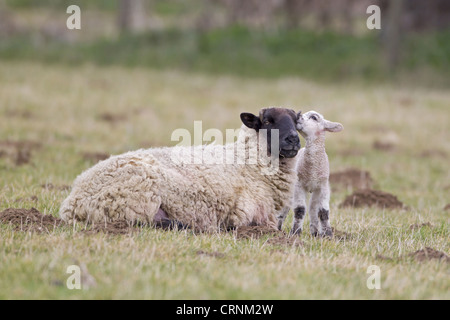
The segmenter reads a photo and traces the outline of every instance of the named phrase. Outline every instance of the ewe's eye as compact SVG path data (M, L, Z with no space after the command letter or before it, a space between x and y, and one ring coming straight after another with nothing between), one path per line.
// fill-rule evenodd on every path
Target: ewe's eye
M264 125L269 125L272 123L268 120L265 120L264 123Z

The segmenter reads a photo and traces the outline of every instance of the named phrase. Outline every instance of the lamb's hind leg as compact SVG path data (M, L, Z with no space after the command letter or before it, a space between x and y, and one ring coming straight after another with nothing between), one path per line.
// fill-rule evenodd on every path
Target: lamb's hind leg
M310 208L310 218L311 222L310 227L312 235L317 235L331 237L332 235L332 229L329 220L329 203L330 195L329 188L325 188L318 191L313 192L311 199ZM320 224L320 230L319 227L319 222Z

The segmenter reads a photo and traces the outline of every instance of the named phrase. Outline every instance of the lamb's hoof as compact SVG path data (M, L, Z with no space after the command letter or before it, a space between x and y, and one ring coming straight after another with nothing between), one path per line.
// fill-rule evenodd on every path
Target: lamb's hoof
M333 238L333 233L331 229L328 229L324 232L320 233L320 236L324 238L331 238L329 239Z
M311 235L314 237L316 237L320 234L316 231L312 232L311 231Z
M291 236L296 235L301 235L302 231L302 228L299 228L295 230L293 229L291 229L290 234Z

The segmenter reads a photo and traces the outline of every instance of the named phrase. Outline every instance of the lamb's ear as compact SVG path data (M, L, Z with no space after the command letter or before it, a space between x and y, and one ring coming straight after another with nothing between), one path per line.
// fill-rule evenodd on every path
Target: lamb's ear
M343 125L337 122L333 122L326 120L324 120L324 122L325 130L331 132L339 132L343 130L344 129Z
M260 118L257 116L251 113L241 113L240 116L241 120L245 126L246 126L257 131L261 128L262 124Z

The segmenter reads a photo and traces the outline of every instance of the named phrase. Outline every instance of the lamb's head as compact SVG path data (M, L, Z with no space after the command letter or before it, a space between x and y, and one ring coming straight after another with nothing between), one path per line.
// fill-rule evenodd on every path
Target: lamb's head
M327 120L319 113L315 111L309 111L304 114L298 113L297 116L297 129L299 132L305 139L309 137L318 136L325 133L326 131L331 132L339 132L344 129L343 125L337 122L332 122Z
M240 117L246 127L253 129L257 132L261 130L266 130L267 134L267 144L269 155L272 151L271 148L278 145L279 152L279 156L285 158L292 158L296 156L301 146L299 137L296 130L297 118L294 110L284 108L272 107L270 108L265 108L260 111L259 116L257 116L251 113L241 113ZM277 139L278 136L278 141L272 141L273 139ZM278 135L275 134L276 131Z

